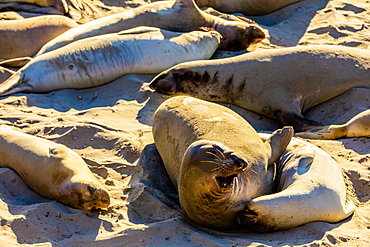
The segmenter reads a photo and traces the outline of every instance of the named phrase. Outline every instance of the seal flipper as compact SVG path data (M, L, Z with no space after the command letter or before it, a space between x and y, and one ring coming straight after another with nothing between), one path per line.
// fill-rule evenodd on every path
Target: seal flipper
M295 131L298 132L304 131L311 128L319 126L323 126L321 124L315 121L306 118L301 115L302 114L287 112L279 112L276 117L279 121L285 125L288 125L293 126Z
M16 93L21 92L31 92L31 88L32 89L24 80L24 73L23 76L21 72L17 72L1 84L0 85L0 96L5 96Z
M272 165L281 155L286 149L286 148L292 139L294 131L292 126L287 126L282 129L279 129L272 133L271 137L267 140L267 143L269 143L271 147L271 155L268 161L268 165Z
M306 131L298 133L296 133L296 136L303 138L312 139L336 139L347 136L347 126L345 125L328 125L330 126L326 126L311 128Z

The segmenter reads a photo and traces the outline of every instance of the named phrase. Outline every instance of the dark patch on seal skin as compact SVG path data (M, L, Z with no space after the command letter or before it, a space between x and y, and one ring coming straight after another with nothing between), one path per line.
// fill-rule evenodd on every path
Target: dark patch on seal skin
M276 110L276 111L272 113L282 124L287 125L294 126L292 127L296 130L294 131L300 132L305 131L313 127L321 126L323 125L317 122L306 118L300 115L294 113L290 113L284 112L280 110Z
M202 77L202 82L208 82L210 80L210 76L206 70Z

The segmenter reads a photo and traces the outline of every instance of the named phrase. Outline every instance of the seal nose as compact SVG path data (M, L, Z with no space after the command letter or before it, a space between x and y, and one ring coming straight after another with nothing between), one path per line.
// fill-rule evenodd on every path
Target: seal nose
M234 153L233 152L230 156L230 157L233 161L234 165L236 169L242 171L242 172L246 170L248 166L248 160L247 162L244 158L240 157Z

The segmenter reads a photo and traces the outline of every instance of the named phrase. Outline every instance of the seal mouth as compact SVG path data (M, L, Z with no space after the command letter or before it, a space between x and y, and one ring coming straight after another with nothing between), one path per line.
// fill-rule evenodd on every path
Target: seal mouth
M218 186L223 189L232 189L234 185L234 180L237 176L239 174L231 174L233 175L225 176L217 176L216 179Z

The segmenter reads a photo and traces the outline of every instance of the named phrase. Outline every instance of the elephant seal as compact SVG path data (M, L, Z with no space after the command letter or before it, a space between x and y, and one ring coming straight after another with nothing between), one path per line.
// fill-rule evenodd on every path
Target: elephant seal
M0 83L4 82L6 80L14 74L15 72L11 70L4 68L0 66Z
M123 31L117 34L109 34L88 38L74 42L66 46L36 57L7 80L0 85L0 96L21 92L27 92L42 93L60 89L71 88L78 89L98 86L114 80L121 76L131 73L147 74L152 73L158 73L176 64L186 61L201 59L209 59L217 48L221 38L220 33L213 31L209 32L195 31L188 33L178 33L150 27L139 27L129 30Z
M245 208L244 204L253 198L272 193L274 180L275 168L274 163L284 151L293 135L293 130L290 126L276 132L264 142L250 124L237 114L224 106L190 97L177 96L169 99L162 103L155 113L153 121L153 135L156 147L163 161L167 171L173 183L178 190L181 207L189 218L201 225L212 229L223 230L239 227L237 220L238 212Z
M301 1L302 0L195 0L196 4L201 8L206 7L212 7L218 10L223 12L234 13L239 12L237 13L242 13L246 15L264 15L277 10L288 5Z
M295 134L299 137L313 139L336 139L344 137L370 137L370 110L366 110L358 114L351 119L347 123L340 125L332 125L317 127L312 128L304 132L297 133Z
M246 109L277 119L283 124L293 126L296 132L303 131L320 124L306 118L302 115L307 109L330 99L354 87L370 87L370 51L361 49L341 46L319 45L321 46L307 46L256 51L234 57L204 61L197 61L180 64L161 73L152 80L150 87L162 93L173 95L187 95L206 100L234 104Z
M49 15L47 16L42 16L29 18L22 20L5 20L0 22L0 59L9 59L21 57L32 56L36 54L44 44L66 31L79 25L76 22L67 17L54 15Z
M230 50L241 50L245 49L251 44L261 41L265 36L259 27L254 23L249 24L242 21L229 21L203 12L195 5L194 0L178 0L174 1L161 1L145 5L131 10L97 19L70 30L47 43L42 48L37 55L53 50L80 39L109 33L113 33L139 26L150 26L172 31L185 32L197 30L202 27L207 27L212 28L219 32L223 38L219 48Z
M76 153L62 144L58 144L41 138L19 132L6 127L0 127L0 166L4 168L11 168L17 172L31 189L43 196L60 202L77 209L90 210L94 208L100 208L104 209L108 207L110 203L110 198L108 192L99 184L83 159Z
M246 203L247 209L241 212L238 219L242 226L251 226L259 231L273 231L289 229L312 221L338 222L348 217L354 212L355 208L354 204L346 195L346 188L341 169L331 156L319 148L305 141L293 138L288 146L286 150L277 163L277 174L278 188L279 192L255 198ZM267 138L269 134L261 134L263 138Z

